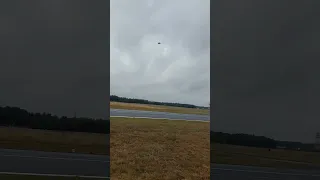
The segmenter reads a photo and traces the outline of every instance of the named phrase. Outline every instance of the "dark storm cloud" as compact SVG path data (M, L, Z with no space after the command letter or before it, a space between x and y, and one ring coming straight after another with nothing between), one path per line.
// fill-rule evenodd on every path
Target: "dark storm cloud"
M213 5L211 10L213 13L212 36L214 40L213 48L212 77L212 98L211 102L213 110L211 128L217 131L252 133L269 136L277 139L314 142L315 132L320 131L319 110L319 81L320 77L318 71L320 55L320 25L318 21L320 14L320 1L230 1L216 1Z
M34 1L10 0L1 2L0 19L1 26L0 33L0 76L0 81L1 85L0 94L0 105L18 106L32 111L41 112L49 112L60 115L72 115L75 111L79 116L100 117L108 117L109 76L109 49L108 45L109 37L109 18L108 1L91 1L87 0L75 1L67 1L59 0L51 1L47 0L43 1L38 0Z

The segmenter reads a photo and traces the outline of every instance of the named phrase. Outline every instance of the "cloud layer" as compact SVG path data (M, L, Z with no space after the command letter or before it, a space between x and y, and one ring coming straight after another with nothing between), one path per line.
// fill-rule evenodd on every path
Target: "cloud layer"
M122 0L111 0L111 15L110 24L111 34L110 51L111 55L110 66L110 88L111 94L122 96L148 99L158 101L187 103L207 106L210 100L210 29L210 15L209 0L198 1L194 0L165 0L161 1L147 0L138 0L134 1Z

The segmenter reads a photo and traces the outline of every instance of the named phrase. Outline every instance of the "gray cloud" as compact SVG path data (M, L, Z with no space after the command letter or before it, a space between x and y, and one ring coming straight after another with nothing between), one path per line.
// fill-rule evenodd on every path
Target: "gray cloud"
M111 0L111 51L111 68L110 87L111 94L115 94L121 96L143 98L158 101L188 103L207 106L209 102L210 96L209 89L210 67L210 42L209 0L195 1L197 0L176 0L172 1L166 0L161 1L149 0L138 0L134 1L122 0ZM161 41L160 45L156 44Z
M320 27L317 21L320 14L318 10L320 3L316 1L291 2L283 1L246 1L246 3L237 1L220 1L213 5L212 13L215 18L212 25L213 29L214 49L212 68L212 82L214 82L212 94L212 99L213 110L211 128L217 131L252 133L269 136L277 139L310 142L314 142L315 132L320 131L319 110L319 75L318 70L319 64Z
M108 70L109 58L107 43L109 39L108 10L108 2L83 0L81 1L65 1L61 0L49 1L25 1L13 0L1 2L1 15L0 22L3 28L0 31L0 57L0 81L1 85L0 92L0 105L18 106L32 111L41 112L49 112L60 115L72 115L75 111L79 116L102 117L108 117L109 76L110 77Z

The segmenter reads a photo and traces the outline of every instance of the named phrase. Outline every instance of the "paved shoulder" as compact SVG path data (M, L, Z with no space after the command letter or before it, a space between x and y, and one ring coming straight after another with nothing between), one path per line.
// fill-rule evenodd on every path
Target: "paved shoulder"
M0 172L24 173L45 174L71 175L86 176L94 176L109 177L109 166L110 164L108 156L94 155L83 154L67 153L60 153L48 152L36 151L16 150L4 149L0 149Z
M176 120L174 119L181 120L195 120L208 121L210 120L210 116L208 115L204 115L188 114L170 113L165 112L147 111L130 110L118 109L110 109L110 116L122 116L133 117L140 118L138 117L149 118L158 118L169 119Z
M281 169L283 170L272 168L268 168L248 166L233 165L211 164L211 179L218 180L231 180L235 179L240 180L292 180L319 180L320 178L320 171L312 170L299 170L285 169L287 170Z

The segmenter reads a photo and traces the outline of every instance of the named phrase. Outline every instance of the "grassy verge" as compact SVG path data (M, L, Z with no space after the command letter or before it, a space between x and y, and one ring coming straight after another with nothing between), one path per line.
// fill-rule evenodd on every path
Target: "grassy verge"
M189 108L175 107L156 105L139 104L131 103L112 102L110 102L110 108L119 109L138 110L150 111L167 112L173 113L190 114L207 115L209 114L209 110L201 109Z
M320 153L314 152L308 152L288 150L278 149L273 149L269 151L265 148L260 148L237 146L221 144L211 144L211 162L214 163L229 164L244 165L261 166L265 167L288 168L297 168L301 169L320 168Z
M0 127L0 148L24 149L31 150L49 151L56 152L72 152L72 148L78 153L87 153L107 155L109 154L109 135L103 134L88 133L74 132L64 132L32 129L22 128Z
M95 180L98 178L91 178L69 177L57 177L51 176L53 177L45 176L40 176L24 175L0 175L0 179L3 180Z
M193 179L202 180L210 180L210 160L209 123L201 122L174 121L162 120L135 119L117 118L111 118L110 154L112 159L110 168L111 174L111 179L116 180L127 180L131 179L148 180L161 180L165 179L170 180L182 179L189 180Z

